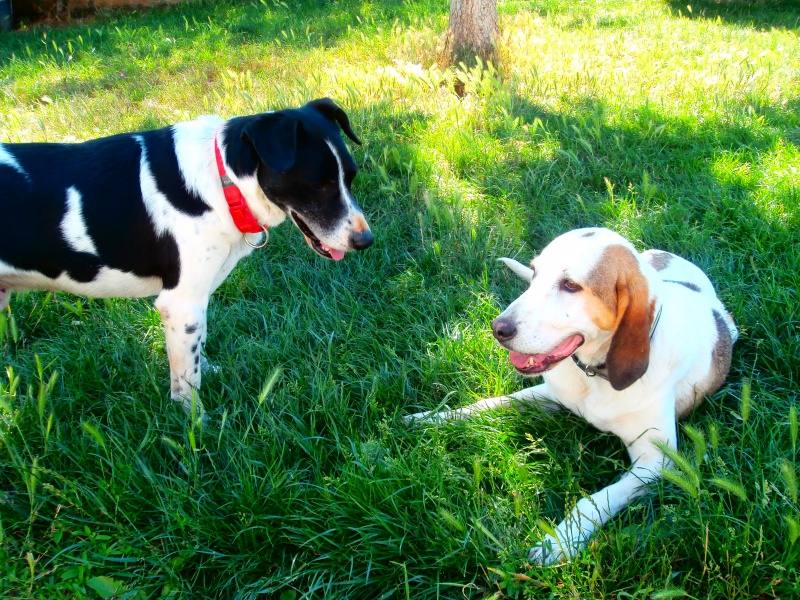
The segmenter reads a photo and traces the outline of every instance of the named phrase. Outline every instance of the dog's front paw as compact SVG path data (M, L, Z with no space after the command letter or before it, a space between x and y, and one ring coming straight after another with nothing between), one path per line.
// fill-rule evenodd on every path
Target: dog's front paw
M542 541L531 549L528 554L528 557L532 562L544 565L550 565L562 561L566 556L563 547L555 537L547 534Z

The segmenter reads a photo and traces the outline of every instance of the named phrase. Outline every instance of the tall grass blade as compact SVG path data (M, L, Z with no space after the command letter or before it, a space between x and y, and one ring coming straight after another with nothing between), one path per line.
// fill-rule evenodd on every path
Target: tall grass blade
M747 496L744 487L739 483L730 479L721 477L714 477L709 480L713 485L737 496L743 501L747 502Z
M90 436L104 451L107 455L107 450L105 441L102 433L99 428L92 424L88 422L83 422L82 427L86 433L88 433Z
M740 412L743 423L747 423L750 415L751 405L751 384L749 379L744 379L742 385Z
M790 544L794 544L800 537L800 521L794 517L786 515L784 519L787 525L787 533Z
M797 504L798 494L798 490L797 477L794 465L789 460L784 460L781 464L780 469L785 485L787 494L794 504Z
M700 430L690 425L685 425L683 429L685 433L689 436L693 443L695 454L695 465L700 466L704 459L705 453L706 455L707 446L704 433Z
M674 598L679 598L689 596L687 592L680 588L667 588L650 593L650 600L670 600Z
M699 495L699 487L695 478L686 475L684 472L672 469L664 469L662 472L663 477L680 488L694 499L697 499Z

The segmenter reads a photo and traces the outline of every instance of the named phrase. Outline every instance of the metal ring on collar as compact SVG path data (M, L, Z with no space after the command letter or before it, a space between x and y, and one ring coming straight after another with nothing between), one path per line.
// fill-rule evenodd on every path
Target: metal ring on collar
M245 242L251 247L255 249L259 249L264 247L268 244L269 234L267 228L263 225L261 225L264 235L264 239L263 243L259 244L254 244L249 241L246 233L244 236Z

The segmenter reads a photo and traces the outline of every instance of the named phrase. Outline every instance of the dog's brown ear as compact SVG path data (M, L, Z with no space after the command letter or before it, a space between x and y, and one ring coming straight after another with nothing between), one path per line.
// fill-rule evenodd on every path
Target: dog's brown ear
M615 390L624 390L644 375L648 368L650 351L650 334L654 315L655 301L649 301L649 289L647 280L639 268L637 261L631 256L618 271L616 287L617 303L617 326L614 332L606 359L609 381Z
M255 118L242 129L241 138L251 144L258 155L259 159L271 169L281 172L288 170L295 164L297 148L298 129L301 123L295 116L282 112L262 114Z
M345 111L329 98L322 98L308 102L307 106L315 109L328 119L337 123L349 138L359 145L363 144L353 131L350 124L349 119Z

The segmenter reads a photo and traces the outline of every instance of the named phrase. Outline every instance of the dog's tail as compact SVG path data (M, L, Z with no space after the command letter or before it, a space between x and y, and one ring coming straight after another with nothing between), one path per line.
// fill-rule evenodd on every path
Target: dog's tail
M515 260L510 258L503 257L496 260L502 262L517 275L525 281L530 282L534 274L533 270Z

